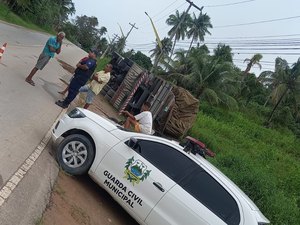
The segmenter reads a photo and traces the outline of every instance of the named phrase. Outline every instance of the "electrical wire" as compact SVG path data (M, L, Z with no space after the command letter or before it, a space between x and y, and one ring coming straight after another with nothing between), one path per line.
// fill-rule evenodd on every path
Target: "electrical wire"
M180 0L177 0L175 1L166 7L161 11L153 16L152 18L154 18L162 13L174 4L178 1Z
M224 4L214 5L207 5L203 7L209 7L207 8L214 7L219 7L228 6L242 4L255 1L256 0L247 0L238 2Z
M226 28L230 27L243 26L248 25L259 24L272 22L279 21L294 19L300 18L300 16L292 16L294 17L289 17L276 19L266 20L259 21L246 23L235 24L227 25L218 26L214 26L214 28Z
M167 17L168 16L170 16L170 13L175 12L177 12L175 11L181 8L181 7L187 4L187 2L185 2L179 6L174 10L173 10L167 14L166 14L158 19L154 20L154 22L157 22Z

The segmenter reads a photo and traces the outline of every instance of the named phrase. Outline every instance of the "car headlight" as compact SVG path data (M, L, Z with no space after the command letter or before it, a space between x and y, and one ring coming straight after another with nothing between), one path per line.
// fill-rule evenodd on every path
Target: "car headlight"
M68 113L68 116L71 118L82 118L86 117L84 113L79 110L79 109L76 108L74 109Z

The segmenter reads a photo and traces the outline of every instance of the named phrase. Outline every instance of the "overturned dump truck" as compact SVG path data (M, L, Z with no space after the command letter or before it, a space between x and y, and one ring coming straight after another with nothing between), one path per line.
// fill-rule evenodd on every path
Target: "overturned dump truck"
M182 138L191 127L196 118L199 106L199 101L195 98L186 90L180 87L175 86L156 76L155 76L139 66L128 58L124 58L115 52L110 63L113 65L113 69L110 80L101 91L101 94L120 112L123 110L127 110L135 115L140 112L141 107L144 102L147 101L151 103L151 110L153 117L153 124L156 135L167 136L178 139Z

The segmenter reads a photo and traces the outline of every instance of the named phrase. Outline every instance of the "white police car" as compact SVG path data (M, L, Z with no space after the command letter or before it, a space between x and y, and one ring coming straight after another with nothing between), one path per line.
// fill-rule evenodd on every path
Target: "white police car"
M215 167L199 155L189 154L183 151L183 147L174 142L159 137L126 131L111 121L104 118L87 110L77 108L62 117L53 130L53 140L56 141L60 137L64 138L59 144L57 150L57 159L63 170L70 174L75 175L87 173L119 203L138 223L150 225L184 224L191 225L223 225L227 224L234 225L261 225L269 223L268 219L263 215L257 207L238 187Z

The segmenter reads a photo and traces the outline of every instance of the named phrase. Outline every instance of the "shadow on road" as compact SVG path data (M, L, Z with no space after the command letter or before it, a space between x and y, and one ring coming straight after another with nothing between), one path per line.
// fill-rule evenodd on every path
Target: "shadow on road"
M43 82L42 86L45 91L55 100L59 99L60 95L59 96L58 91L61 91L62 87L57 83L50 82L45 80L44 79L39 77L38 79L42 81Z

